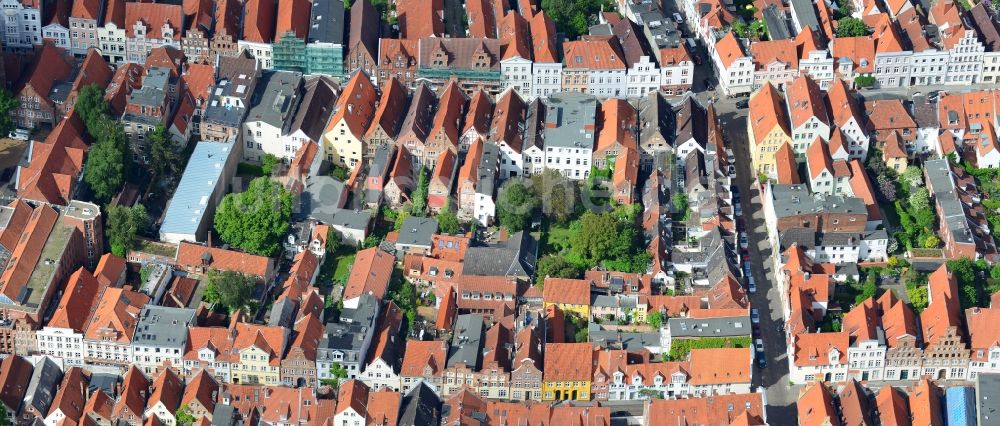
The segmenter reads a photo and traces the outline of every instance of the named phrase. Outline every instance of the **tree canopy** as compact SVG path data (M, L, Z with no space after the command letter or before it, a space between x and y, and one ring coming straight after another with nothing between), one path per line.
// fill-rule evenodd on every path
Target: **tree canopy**
M151 220L145 208L142 204L137 204L132 207L117 206L109 208L107 217L106 234L113 254L124 258L129 250L135 248L136 242L136 236L147 229Z
M500 189L497 199L497 216L500 224L510 232L515 232L523 230L529 226L533 211L539 205L538 196L526 178L516 177L508 180Z
M262 172L264 176L271 176L274 172L279 162L279 160L274 154L266 153L262 159L261 166Z
M580 204L580 191L578 185L554 169L545 169L542 173L536 174L530 178L532 190L537 194L536 199L540 202L543 213L550 219L558 223L564 223L572 218L577 208Z
M860 37L868 34L868 29L862 20L859 19L852 16L845 16L837 21L838 23L836 30L836 38L853 37Z
M157 177L168 171L173 172L177 161L177 156L172 138L164 125L160 124L149 132L147 139L147 157L149 160L149 166L152 171Z
M453 210L451 204L451 199L449 198L444 206L437 216L439 232L446 234L458 234L461 230L456 213Z
M15 127L13 120L10 114L11 112L19 107L19 101L15 96L5 89L0 89L0 135L5 138Z
M276 254L281 249L281 239L288 230L292 207L292 195L277 182L267 177L253 179L245 192L227 194L223 199L215 215L214 224L221 238L228 243L247 252L258 255L269 256Z
M429 187L429 182L427 170L422 166L418 172L417 185L413 192L411 197L412 205L412 213L422 215L426 212Z
M255 301L253 299L254 291L258 277L247 275L232 271L217 271L211 270L207 275L207 284L203 298L210 303L216 304L230 313L240 309L252 308Z
M539 259L537 266L537 283L541 285L546 277L561 278L579 278L582 273L582 269L570 262L563 256L549 254Z
M99 142L92 146L87 155L86 165L84 169L84 180L93 192L94 198L102 204L108 201L114 196L124 183L125 165L126 157L124 148L113 141L107 140Z
M563 33L571 39L575 39L581 35L587 34L590 25L596 23L596 17L602 10L607 11L614 10L612 1L607 0L542 0L541 7L553 21L558 31Z

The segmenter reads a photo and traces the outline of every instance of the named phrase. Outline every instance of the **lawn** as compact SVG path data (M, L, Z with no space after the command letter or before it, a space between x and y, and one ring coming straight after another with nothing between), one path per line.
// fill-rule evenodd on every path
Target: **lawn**
M356 253L350 253L348 254L341 254L336 257L336 267L333 274L334 279L345 282L350 273L351 268L355 259Z
M664 361L678 361L687 359L688 355L692 349L700 349L723 348L748 348L752 346L751 337L747 336L743 337L709 337L693 339L673 339L669 353L663 355Z
M546 252L551 253L561 253L569 249L575 235L575 231L571 228L570 224L561 225L551 224L548 233L548 238Z

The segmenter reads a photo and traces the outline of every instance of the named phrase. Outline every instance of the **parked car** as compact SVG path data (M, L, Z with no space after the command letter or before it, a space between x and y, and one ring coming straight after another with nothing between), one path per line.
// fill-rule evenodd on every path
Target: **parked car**
M736 108L741 109L743 109L748 108L749 102L749 101L745 99L740 99L742 100L738 100L735 104Z
M759 369L765 369L766 365L765 355L764 357L762 353L761 355L757 357L757 364Z
M743 263L743 267L744 275L747 276L751 276L751 267L749 261L747 261Z
M680 14L675 12L673 15L674 20L678 23L682 23L683 21L683 16Z
M755 282L752 275L751 274L748 284L749 293L754 294L756 293L756 289Z
M759 312L756 308L752 308L750 312L751 319L753 324L759 324L760 320Z
M759 338L757 340L756 338L754 345L755 345L755 349L758 353L762 354L764 353L764 349L763 340Z
M30 132L25 129L18 128L10 132L9 133L8 137L12 139L24 141L28 141L30 136Z
M740 232L739 235L739 243L741 248L746 249L749 247L749 242L747 236L745 232ZM737 206L737 215L740 215L738 204Z
M742 216L743 213L741 203L740 204L738 201L734 202L734 212L737 217Z

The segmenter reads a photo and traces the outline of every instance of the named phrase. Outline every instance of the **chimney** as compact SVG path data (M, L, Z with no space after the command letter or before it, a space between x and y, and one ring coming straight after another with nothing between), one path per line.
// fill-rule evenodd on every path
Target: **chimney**
M206 243L207 247L211 248L212 246L212 232L210 229L207 233L207 239Z

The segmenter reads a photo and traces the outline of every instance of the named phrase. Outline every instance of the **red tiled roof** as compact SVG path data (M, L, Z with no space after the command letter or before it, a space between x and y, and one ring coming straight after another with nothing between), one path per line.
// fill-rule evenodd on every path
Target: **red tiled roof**
M278 0L278 10L275 39L276 43L287 33L294 33L297 38L305 40L309 29L310 14L312 3L308 0Z
M591 288L589 280L581 279L569 279L563 278L545 277L543 287L543 300L547 303L565 304L582 305L589 306L591 302L591 296L590 292Z
M594 349L588 341L583 343L546 343L544 352L545 356L543 374L545 382L576 381L592 381L592 358Z
M337 102L334 113L328 124L326 131L330 131L343 120L347 123L348 128L355 137L361 139L366 132L374 117L378 94L368 75L364 72L357 72L348 82Z
M209 260L208 267L216 270L240 272L244 274L266 278L272 269L272 259L261 256L213 247L208 247L198 244L187 242L181 242L178 247L176 262L181 267L199 267L203 265L203 261Z
M243 21L243 40L258 43L270 43L274 41L276 20L275 14L276 10L274 0L247 0L244 7L245 14Z
M443 0L396 0L396 9L400 38L407 39L417 39L428 37L443 36L444 30L443 14L444 4Z
M51 101L48 96L55 81L66 81L71 75L73 66L67 60L65 50L48 41L43 44L34 61L31 68L26 74L27 78L13 93L20 94L25 88L30 87L38 96L40 101L50 105Z
M127 37L132 38L136 37L134 30L135 23L141 21L147 28L146 39L164 39L162 31L165 25L169 26L173 31L171 39L179 42L182 34L184 18L182 6L176 4L156 3L140 3L130 2L125 5L125 28Z
M100 20L100 13L103 1L101 0L77 0L72 3L72 8L70 16L75 18L96 20Z
M65 291L54 314L46 326L56 328L67 328L78 332L82 332L90 319L100 295L104 288L90 272L81 267L68 280Z
M360 297L364 294L371 294L380 299L385 297L395 261L393 256L376 247L359 251L356 256L348 279L344 289L343 299L348 300Z

